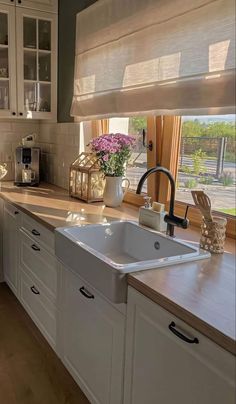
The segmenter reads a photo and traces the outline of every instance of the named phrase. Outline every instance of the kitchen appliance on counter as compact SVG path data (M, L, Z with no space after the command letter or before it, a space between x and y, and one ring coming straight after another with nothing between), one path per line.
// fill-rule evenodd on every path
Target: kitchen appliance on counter
M38 186L40 179L39 171L40 159L40 147L28 147L20 146L16 148L15 157L15 180L14 184L18 186Z

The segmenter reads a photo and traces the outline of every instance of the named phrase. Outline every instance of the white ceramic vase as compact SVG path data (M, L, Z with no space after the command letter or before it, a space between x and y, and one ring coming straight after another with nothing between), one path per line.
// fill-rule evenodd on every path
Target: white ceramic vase
M106 176L106 180L103 197L104 202L106 206L112 207L116 207L120 206L123 200L125 194L129 187L130 183L128 179L127 178L117 177ZM127 183L127 185L123 190L122 185L122 184L125 180Z

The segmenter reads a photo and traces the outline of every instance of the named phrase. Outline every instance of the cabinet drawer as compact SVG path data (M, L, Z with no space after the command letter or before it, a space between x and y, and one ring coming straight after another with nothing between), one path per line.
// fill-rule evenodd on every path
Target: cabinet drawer
M12 204L9 203L5 201L4 204L4 210L8 212L11 216L15 217L18 224L20 224L20 219L22 215L22 213L17 207Z
M37 281L40 287L44 289L44 293L48 295L48 297L55 301L56 300L57 284L57 272L56 261L55 257L48 252L38 243L33 239L28 236L23 230L20 230L20 247L19 251L20 261L20 267L27 273Z
M44 246L44 248L54 253L54 233L46 228L30 217L24 214L22 214L22 219L21 224L23 229L30 234L31 237L36 241L42 243L40 244Z
M38 284L29 276L22 271L21 270L20 283L20 298L21 302L28 313L52 347L55 349L56 343L56 309L55 305L51 302L43 292Z

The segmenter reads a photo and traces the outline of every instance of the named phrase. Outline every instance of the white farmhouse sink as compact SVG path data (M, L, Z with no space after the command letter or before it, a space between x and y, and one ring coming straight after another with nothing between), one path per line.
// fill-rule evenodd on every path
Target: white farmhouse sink
M146 229L133 222L127 221L119 221L108 224L89 225L81 227L77 226L56 229L56 255L65 265L80 275L112 301L118 303L125 302L127 289L125 275L129 273L152 268L158 268L179 263L201 259L209 257L210 254L180 241Z

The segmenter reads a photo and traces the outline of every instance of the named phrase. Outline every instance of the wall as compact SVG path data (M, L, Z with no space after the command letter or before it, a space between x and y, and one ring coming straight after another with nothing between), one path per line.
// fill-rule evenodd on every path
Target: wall
M76 20L76 14L95 2L97 0L59 0L59 15L58 60L58 122L72 122L73 118L70 115L70 110L73 92L74 68L75 44Z
M68 189L69 185L69 169L72 162L78 157L79 153L85 149L91 137L91 124L88 122L83 124L75 123L41 123L40 128L39 145L41 148L41 158L42 162L41 167L41 176L44 181L54 184L63 188Z
M8 173L4 180L14 180L14 155L16 147L20 144L22 138L28 134L35 132L39 138L40 127L37 121L32 122L28 121L17 122L15 121L0 121L0 163L7 163Z

